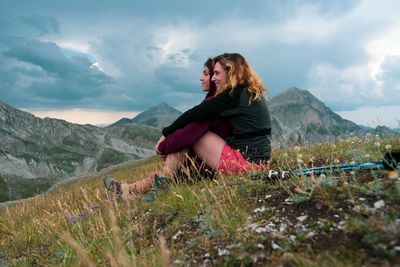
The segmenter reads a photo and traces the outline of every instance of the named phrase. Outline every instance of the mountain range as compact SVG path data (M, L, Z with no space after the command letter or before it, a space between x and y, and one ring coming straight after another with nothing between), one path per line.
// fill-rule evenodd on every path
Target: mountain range
M293 87L272 98L269 106L272 119L272 141L276 147L282 147L310 142L333 141L338 137L345 138L351 135L360 137L370 132L385 138L395 138L400 136L398 133L385 126L379 126L374 129L361 126L351 121L344 119L329 108L307 90L303 90Z
M152 127L132 123L105 128L101 128L90 125L82 125L70 123L63 120L45 118L41 119L29 113L17 109L4 103L0 102L0 202L25 197L33 192L24 192L21 185L26 183L25 179L31 179L30 183L36 183L48 187L60 180L74 176L86 174L113 165L129 160L145 158L154 155L153 148L160 135L160 130Z
M40 189L44 190L58 181L95 171L129 160L144 158L155 154L152 149L161 134L160 129L170 124L182 113L164 103L146 110L132 119L124 118L107 127L103 128L90 125L79 125L56 119L40 119L29 113L22 111L0 102L0 202L20 198L26 197ZM308 91L292 87L269 100L269 105L272 121L272 143L275 148L310 142L332 141L339 137L344 138L351 135L362 136L369 132L385 138L399 138L400 134L384 126L379 126L374 129L369 129L342 118L327 107Z

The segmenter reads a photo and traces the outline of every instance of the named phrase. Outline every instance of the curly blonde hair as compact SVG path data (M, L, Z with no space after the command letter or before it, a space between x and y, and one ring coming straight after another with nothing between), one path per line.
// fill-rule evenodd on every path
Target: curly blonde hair
M254 71L246 60L241 54L237 53L226 53L216 56L213 60L215 65L218 61L225 70L226 70L227 74L227 84L217 90L216 94L219 94L223 92L228 89L234 89L239 86L245 86L250 94L250 102L257 99L261 99L264 92L267 92L267 90L258 74Z

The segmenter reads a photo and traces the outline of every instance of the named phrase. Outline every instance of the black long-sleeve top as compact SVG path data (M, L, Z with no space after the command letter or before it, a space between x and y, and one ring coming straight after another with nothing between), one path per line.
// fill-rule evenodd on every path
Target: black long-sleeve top
M249 103L250 96L245 87L239 87L232 90L226 90L212 99L203 102L182 114L176 121L169 126L163 129L162 133L165 137L193 121L202 121L217 118L223 118L227 119L232 128L232 135L225 140L232 148L240 150L247 160L258 163L266 161L270 158L271 150L270 144L271 128L271 119L266 100L264 98L255 100Z

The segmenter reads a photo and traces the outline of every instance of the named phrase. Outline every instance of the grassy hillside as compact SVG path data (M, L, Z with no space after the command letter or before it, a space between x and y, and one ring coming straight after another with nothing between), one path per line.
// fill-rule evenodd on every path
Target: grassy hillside
M81 266L167 266L171 264L178 266L212 266L326 266L386 266L400 264L400 178L389 177L384 171L365 171L363 172L317 177L294 177L288 180L269 182L252 179L252 175L229 176L193 183L183 182L174 186L152 203L133 201L126 203L116 202L104 191L100 176L92 176L59 189L23 202L0 213L0 266L40 265ZM272 169L290 169L356 161L380 160L385 148L400 147L400 140L380 140L373 136L368 136L363 139L352 138L335 143L293 148L274 152ZM158 168L161 163L160 159L152 158L137 166L126 166L108 173L121 180L132 181L145 177Z
M50 187L59 180L52 178L33 178L29 179L16 176L6 175L0 175L0 206L1 202L17 200L18 199L26 198L46 192Z

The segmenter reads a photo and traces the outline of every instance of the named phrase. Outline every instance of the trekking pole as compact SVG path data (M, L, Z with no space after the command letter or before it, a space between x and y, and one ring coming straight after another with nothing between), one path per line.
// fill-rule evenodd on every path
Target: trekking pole
M319 175L329 173L336 173L356 171L367 170L384 170L393 171L400 169L400 149L396 149L392 150L389 150L385 152L383 160L379 161L367 162L362 162L350 164L341 164L325 166L304 169L300 169L285 171L269 171L267 179L286 179L292 176L298 176L302 175L306 176L315 175Z

